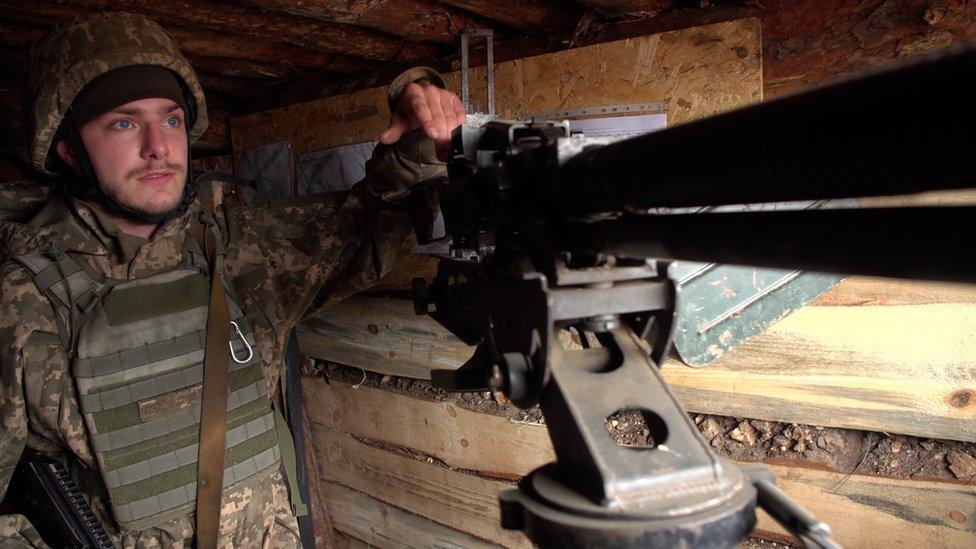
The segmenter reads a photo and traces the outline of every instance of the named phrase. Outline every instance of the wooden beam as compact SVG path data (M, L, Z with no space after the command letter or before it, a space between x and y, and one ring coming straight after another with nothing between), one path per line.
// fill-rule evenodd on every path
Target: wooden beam
M804 307L703 369L690 368L673 359L663 365L664 377L689 411L836 427L854 428L976 442L976 333L976 303L942 303L938 304L882 307ZM429 379L429 369L458 367L473 351L428 317L415 317L410 301L385 298L354 297L302 324L299 334L303 352L314 357L387 374Z
M374 61L312 50L264 40L248 38L240 35L203 33L170 26L167 31L172 35L185 55L196 58L207 57L237 59L245 58L251 61L280 65L286 67L290 65L338 73L356 73L380 66Z
M247 0L247 3L272 11L279 11L310 18L371 28L414 41L427 41L456 46L461 31L466 28L493 28L504 33L505 29L501 26L473 15L427 0L380 0L364 3L349 3L330 0Z
M235 99L252 101L267 98L273 93L273 88L257 80L232 77L201 70L195 71L202 86L207 90L213 90L229 96Z
M191 65L197 70L201 70L230 77L257 79L285 80L290 68L284 65L253 61L240 58L214 57L189 57Z
M227 154L231 152L230 125L228 112L220 109L208 109L209 126L205 133L198 139L193 148L196 151L206 152L210 154L219 153Z
M36 41L43 37L46 31L38 26L21 24L16 22L0 21L0 44L13 48L18 48L23 49L25 54L27 49Z
M325 483L322 488L328 495L328 504L332 521L336 529L376 547L426 547L488 549L502 546L483 541L464 532L445 526L362 493L334 483Z
M349 55L385 61L395 60L418 62L431 59L442 52L430 45L405 41L382 33L351 25L332 23L301 17L286 16L233 4L221 4L218 8L211 3L203 0L184 0L178 3L156 2L149 0L52 0L58 4L75 6L93 10L125 10L143 14L171 25L185 25L224 33L231 29L236 33L258 38L269 38L318 51L344 53Z
M253 62L265 63L285 68L291 66L311 68L345 74L349 73L356 74L372 70L384 64L377 61L290 45L276 40L265 40L233 33L225 30L217 33L188 29L183 26L161 23L178 44L182 52L189 58L209 58L236 59ZM51 26L80 14L92 12L86 9L30 0L0 0L0 11L12 22L4 24L11 28L0 34L0 40L12 43L31 44L42 37Z
M611 14L644 15L652 16L672 7L674 0L576 0L580 3L603 11Z
M795 91L828 80L861 72L902 59L976 39L976 3L947 0L928 1L924 0L764 0L762 4L764 65L766 93L773 95Z
M493 416L455 407L451 420L463 425L479 426L478 435L489 441L479 448L481 441L471 440L469 446L458 445L458 431L445 425L443 405L372 389L387 399L357 401L365 393L336 382L327 385L323 380L305 380L306 400L315 399L328 405L309 409L309 419L317 455L325 456L323 476L391 504L412 510L439 523L484 537L490 526L485 519L497 520L497 508L485 508L509 485L448 469L444 464L423 462L423 455L467 453L463 460L469 471L500 473L515 478L550 461L550 456L536 451L536 440L548 440L544 425L489 421ZM958 547L970 545L976 516L971 488L963 483L895 479L808 468L795 462L790 465L766 464L777 476L779 486L796 501L832 527L836 540L846 547L861 549L892 545L915 546ZM358 442L353 437L370 440L375 445L409 448L421 454L419 458L406 457ZM432 426L421 442L414 440L401 432L427 422ZM783 534L784 530L761 512L758 528ZM355 401L355 409L343 412L350 420L333 419L335 408ZM375 405L369 416L357 424L352 417L366 409L366 404ZM351 425L356 426L353 436L337 432ZM351 395L337 398L336 392L345 392ZM505 441L504 445L496 443L492 450L490 441ZM510 455L500 462L502 453ZM417 401L405 406L405 400Z
M482 16L520 30L530 32L565 32L574 30L583 12L569 3L546 0L513 0L502 3L486 0L441 0L441 2Z

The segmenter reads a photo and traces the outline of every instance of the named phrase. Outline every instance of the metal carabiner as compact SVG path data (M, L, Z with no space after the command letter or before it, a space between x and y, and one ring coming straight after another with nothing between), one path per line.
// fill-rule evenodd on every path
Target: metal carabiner
M247 341L238 324L234 320L229 322L233 326L248 352L248 356L243 360L238 359L234 350L232 340L229 344L231 356L236 363L241 364L247 364L253 357L253 349Z

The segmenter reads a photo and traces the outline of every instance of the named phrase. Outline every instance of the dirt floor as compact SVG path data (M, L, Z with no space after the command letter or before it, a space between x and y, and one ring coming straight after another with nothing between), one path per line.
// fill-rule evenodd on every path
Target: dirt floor
M816 462L834 470L851 473L874 474L905 478L946 478L976 481L976 443L928 439L892 434L794 424L701 414L690 414L692 419L704 437L719 455L738 461L761 461L778 458ZM433 401L447 401L468 409L502 416L517 421L546 423L539 408L522 410L509 403L502 393L448 393L434 387L426 381L382 375L330 363L310 361L307 368L309 374L326 376L330 380L379 388ZM607 429L618 443L631 446L650 446L654 444L652 430L637 411L631 411L607 417Z

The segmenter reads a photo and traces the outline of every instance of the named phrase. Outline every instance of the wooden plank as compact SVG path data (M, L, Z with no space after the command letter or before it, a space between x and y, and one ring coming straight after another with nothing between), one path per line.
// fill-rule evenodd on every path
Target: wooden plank
M971 487L959 484L894 479L802 468L768 465L778 478L778 486L809 511L832 527L836 541L849 549L887 547L891 546L941 548L973 547L976 543L976 498ZM758 529L782 533L787 532L761 511L758 516Z
M496 108L503 116L518 116L561 109L612 104L667 101L669 122L677 122L708 115L761 100L760 24L755 18L736 21L618 41L495 64ZM245 149L277 141L290 141L296 154L375 139L387 126L389 117L386 101L386 85L232 119L234 150L237 155ZM452 89L459 89L457 72L444 75ZM481 70L472 72L472 83L483 77Z
M310 421L316 425L325 425L361 438L377 440L432 456L453 468L477 471L492 476L515 479L524 475L540 464L556 461L547 431L538 424L511 421L503 417L475 413L445 402L431 402L366 386L355 389L344 383L327 384L319 380L308 380L306 392L326 405L309 409Z
M336 529L354 539L364 541L366 547L393 548L459 548L488 549L499 545L488 543L468 534L440 524L338 484L328 483L323 489L328 495L330 511Z
M305 384L308 396L330 401L328 407L333 410L356 403L356 409L335 414L321 408L310 410L310 421L319 454L325 455L335 446L326 469L333 468L338 481L400 506L409 504L411 510L443 507L439 494L429 494L428 486L445 480L464 489L463 499L471 499L475 506L492 499L505 483L494 483L439 466L397 455L354 442L349 436L336 433L332 429L350 429L358 437L439 456L446 447L468 455L460 459L472 470L501 472L513 477L521 475L551 460L536 449L546 430L543 425L493 421L496 417L457 407L450 419L461 425L478 425L485 441L508 441L502 450L512 456L502 461L498 451L483 451L475 439L469 447L456 447L457 432L445 426L444 405L375 389L354 389L337 382L327 385L321 380ZM775 464L769 466L784 491L833 528L837 540L846 547L867 548L889 545L916 547L964 547L976 542L976 500L971 487L961 483L894 479ZM471 512L458 515L438 514L429 518L460 528L468 528ZM761 513L758 528L783 533L783 529ZM418 441L406 433L425 423L431 425ZM357 421L356 415L369 408L369 415ZM409 495L397 495L396 485ZM405 477L411 480L400 485L399 480ZM452 502L463 498L455 493ZM439 498L422 504L428 497Z
M691 410L764 419L911 434L917 436L970 441L976 440L976 339L976 303L874 307L806 307L789 316L705 368L691 369L673 361L664 366L664 375L686 407Z
M691 368L671 359L662 367L666 379L690 411L829 426L872 430L976 442L976 303L943 303L922 305L871 307L804 307L705 368ZM472 351L429 317L416 317L408 300L357 296L339 304L302 325L299 334L303 352L314 357L388 374L427 379L431 368L455 368L469 358Z
M511 487L508 483L486 479L441 467L364 444L345 434L321 426L313 431L316 453L322 457L321 477L364 493L442 524L455 526L480 539L495 541L507 547L532 547L523 534L502 529L499 523L498 493Z
M976 285L925 281L905 280L887 278L860 276L851 276L809 304L811 306L878 306L959 303L976 303ZM398 280L391 272L391 281Z
M353 297L299 325L299 340L303 355L367 369L372 371L420 379L430 379L430 369L442 368L454 369L470 357L472 350L430 318L414 316L411 304L406 300ZM357 315L353 319L347 315Z

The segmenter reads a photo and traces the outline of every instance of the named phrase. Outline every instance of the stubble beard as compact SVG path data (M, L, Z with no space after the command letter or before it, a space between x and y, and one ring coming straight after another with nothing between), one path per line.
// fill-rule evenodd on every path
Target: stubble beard
M133 204L131 200L127 200L116 190L103 187L104 191L116 201L137 215L149 217L167 216L177 210L182 203L187 181L187 170L183 164L167 163L160 165L155 165L148 168L135 169L125 174L124 180L130 185L137 189L144 184L137 179L151 171L165 170L173 172L173 179L166 186L178 186L179 192L171 199L164 203L148 204Z

